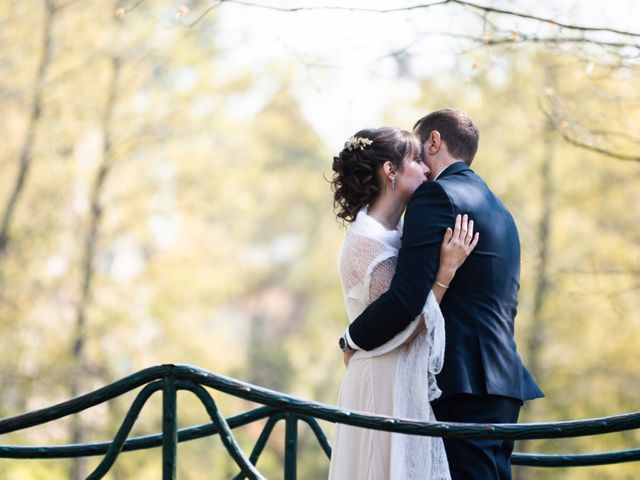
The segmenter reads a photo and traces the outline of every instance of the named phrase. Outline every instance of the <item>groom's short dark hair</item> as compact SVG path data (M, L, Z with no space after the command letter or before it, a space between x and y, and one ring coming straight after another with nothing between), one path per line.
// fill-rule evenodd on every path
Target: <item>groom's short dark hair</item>
M435 130L439 132L442 140L446 143L449 152L453 157L461 160L470 165L474 158L478 148L479 136L479 131L467 114L459 110L447 108L435 111L419 119L414 126L414 131L420 138L422 143L426 142L431 132Z

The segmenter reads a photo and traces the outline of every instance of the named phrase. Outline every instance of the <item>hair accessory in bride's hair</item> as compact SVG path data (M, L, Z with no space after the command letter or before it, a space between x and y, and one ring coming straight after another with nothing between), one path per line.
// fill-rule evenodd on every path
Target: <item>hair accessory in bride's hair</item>
M372 144L373 142L372 140L364 137L359 137L351 136L345 143L344 148L349 151L353 151L357 149L364 150L365 147Z

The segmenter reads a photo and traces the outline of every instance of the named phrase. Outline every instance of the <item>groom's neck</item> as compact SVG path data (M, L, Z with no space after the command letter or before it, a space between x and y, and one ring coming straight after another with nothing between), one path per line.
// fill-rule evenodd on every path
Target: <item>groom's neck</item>
M434 167L431 171L431 180L436 180L444 170L445 170L451 165L458 162L463 161L458 159L452 158L446 158L439 162Z

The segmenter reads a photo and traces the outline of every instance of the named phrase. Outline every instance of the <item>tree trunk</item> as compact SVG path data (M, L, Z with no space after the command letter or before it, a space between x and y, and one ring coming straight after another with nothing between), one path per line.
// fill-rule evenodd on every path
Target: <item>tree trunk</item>
M32 164L34 146L36 138L36 132L42 115L42 99L44 91L44 82L51 62L52 50L52 28L56 10L52 0L45 0L45 14L44 18L40 60L35 79L30 112L25 135L19 156L19 163L17 176L8 198L0 225L0 262L5 257L10 239L10 230L18 203L22 195Z
M526 344L527 352L527 368L536 380L543 377L541 353L546 337L546 319L544 313L544 308L548 295L550 283L548 268L552 234L551 229L553 218L553 207L555 187L552 168L555 161L554 124L550 118L545 123L543 155L540 174L541 182L541 195L542 211L537 230L538 258L537 270L534 278L536 279L531 317L530 334ZM547 87L555 88L555 72L552 65L546 68L546 79ZM530 469L519 469L515 478L521 480L532 478ZM529 450L529 441L519 441L517 451L524 452ZM531 412L531 408L526 411L523 410L521 421L528 421L527 417Z
M79 395L83 389L84 378L89 369L85 348L87 335L86 328L87 311L91 302L94 279L96 254L103 210L101 198L112 164L112 119L114 108L116 103L118 79L121 66L120 59L111 58L112 72L107 101L102 123L103 142L102 161L98 168L91 193L91 204L88 226L83 247L82 274L79 299L77 304L75 329L72 353L75 367L74 375L71 380L70 392L72 397ZM74 416L72 424L72 443L80 443L84 442L84 429L78 416ZM75 459L72 465L70 477L75 480L86 478L84 459Z

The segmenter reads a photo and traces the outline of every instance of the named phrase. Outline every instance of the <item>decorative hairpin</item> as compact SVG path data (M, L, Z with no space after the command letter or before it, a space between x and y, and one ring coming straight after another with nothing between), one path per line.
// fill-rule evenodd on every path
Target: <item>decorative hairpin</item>
M352 151L357 149L364 150L365 147L372 144L373 142L372 140L364 137L360 137L350 136L343 147L349 151Z

